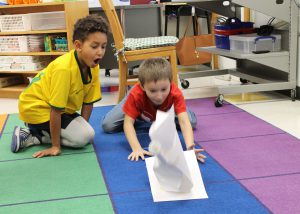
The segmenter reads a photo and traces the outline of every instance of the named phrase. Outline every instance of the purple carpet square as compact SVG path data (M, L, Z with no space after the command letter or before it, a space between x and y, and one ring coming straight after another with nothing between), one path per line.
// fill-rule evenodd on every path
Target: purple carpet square
M237 179L243 179L284 174L295 173L300 173L300 140L299 140L292 136L287 134L278 134L274 135L270 135L244 138L232 139L220 141L213 141L200 143L203 148L232 175Z
M300 173L296 174L286 175L254 179L241 181L242 184L251 192L267 207L274 213L287 214L292 214L300 213ZM280 166L280 160L278 164Z
M236 112L239 112L244 111L237 107L228 103L224 101L223 105L221 108L217 108L214 106L215 98L203 98L199 99L196 99L186 100L186 103L189 108L197 115L202 115L221 114Z
M283 131L275 127L270 124L265 122L258 118L245 112L238 112L234 113L222 114L215 115L197 116L198 122L195 132L194 130L195 141L201 142L226 139L246 137L255 136L275 134L284 133Z

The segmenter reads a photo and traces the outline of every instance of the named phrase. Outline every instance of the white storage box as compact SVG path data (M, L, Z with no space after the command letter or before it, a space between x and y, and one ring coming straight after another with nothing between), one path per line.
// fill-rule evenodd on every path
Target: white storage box
M30 18L31 16L27 14L18 14L16 15L1 15L0 18L0 31L3 32L12 32L23 31L27 31L31 30L31 23Z
M256 34L242 34L240 35L235 35L229 36L230 44L230 50L246 53L270 51L280 51L281 49L281 35L273 35L275 34L268 36L259 36Z
M0 56L0 65L3 64L20 63L32 63L44 61L51 61L51 56Z
M28 46L28 40L27 36L1 36L0 39L0 52L27 52L29 51Z
M56 11L54 12L50 12L34 13L30 13L31 19L31 29L34 30L43 30L62 29L66 29L66 27L65 16L64 11Z
M49 63L49 61L42 61L44 62L27 63L14 63L0 64L0 71L38 71L44 69Z

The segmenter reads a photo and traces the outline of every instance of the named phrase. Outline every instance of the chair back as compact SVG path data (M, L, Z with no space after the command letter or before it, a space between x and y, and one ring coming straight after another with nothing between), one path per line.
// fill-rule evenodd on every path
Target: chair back
M110 28L112 32L116 49L119 50L123 48L124 36L122 28L113 3L112 0L99 0L102 8L104 12L107 17L109 24L110 24Z

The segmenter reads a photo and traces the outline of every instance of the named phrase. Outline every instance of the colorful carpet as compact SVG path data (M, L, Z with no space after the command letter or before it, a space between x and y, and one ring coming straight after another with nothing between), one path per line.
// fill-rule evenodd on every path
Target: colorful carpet
M199 164L203 179L209 199L153 203L146 167L144 161L132 162L127 160L130 149L123 132L115 134L104 134L101 128L101 119L113 106L94 108L90 121L96 132L94 145L79 150L63 148L62 156L39 159L31 159L31 154L42 147L33 147L16 154L10 153L10 141L14 125L21 124L16 115L0 115L0 190L0 213L34 213L41 209L46 213L130 213L139 211L145 213L276 213L300 213L300 207L300 155L300 141L279 129L259 119L232 105L225 103L221 109L213 107L213 99L208 98L204 99L187 100L187 104L196 114L198 118L198 126L194 133L196 143L206 150L207 159L205 164ZM139 140L143 147L147 148L150 140L148 134L148 127L142 127L137 130Z

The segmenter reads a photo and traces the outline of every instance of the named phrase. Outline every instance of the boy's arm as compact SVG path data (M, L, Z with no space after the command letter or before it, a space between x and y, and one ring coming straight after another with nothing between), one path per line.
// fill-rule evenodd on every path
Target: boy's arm
M195 145L194 142L193 132L191 124L189 120L187 112L183 112L179 114L178 115L178 119L179 123L183 136L186 146L187 150L189 150L193 149Z
M81 111L81 115L88 123L91 113L92 113L93 105L94 104L83 104L82 107Z
M51 148L39 151L33 154L33 157L38 158L40 158L46 156L55 156L60 154L61 150L60 142L61 128L61 110L55 109L56 108L51 108L50 115L50 129L52 146Z
M204 158L207 158L203 155L199 153L205 150L201 149L195 149L194 139L193 134L193 130L190 122L188 116L187 112L183 112L179 114L178 115L178 119L179 123L183 136L186 146L187 150L192 150L192 148L195 152L197 159L203 163L204 162Z
M132 160L138 161L140 156L144 161L144 155L149 155L149 156L153 155L149 152L144 150L141 146L137 138L136 132L134 126L134 122L136 121L126 114L125 113L124 124L123 128L127 139L129 143L132 150L132 152L128 157L129 160L134 161Z

